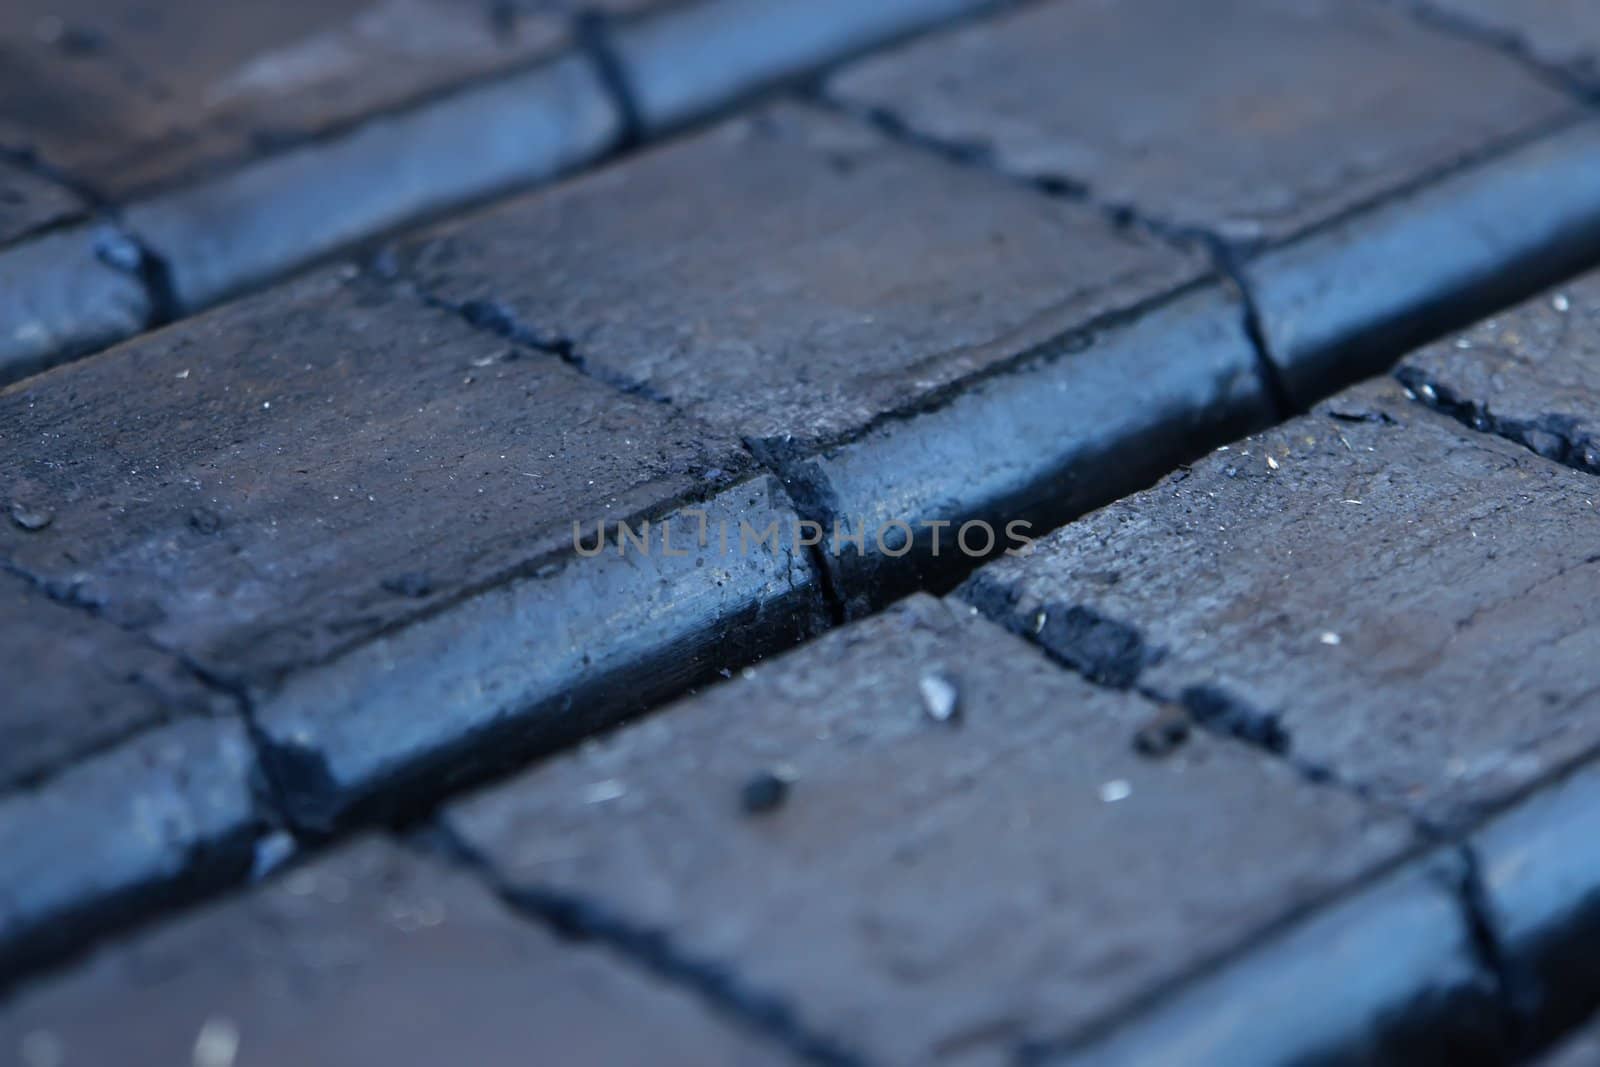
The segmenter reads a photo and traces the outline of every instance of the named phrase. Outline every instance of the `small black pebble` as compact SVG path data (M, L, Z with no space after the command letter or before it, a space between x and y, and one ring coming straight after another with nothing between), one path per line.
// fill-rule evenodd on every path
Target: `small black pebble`
M741 805L746 814L762 814L776 810L784 804L790 788L787 781L769 772L763 772L756 775L746 782L741 791Z

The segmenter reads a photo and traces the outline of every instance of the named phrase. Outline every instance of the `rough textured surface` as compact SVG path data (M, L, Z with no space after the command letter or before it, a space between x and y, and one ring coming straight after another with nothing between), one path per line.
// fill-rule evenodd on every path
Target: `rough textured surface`
M1600 274L1592 274L1537 297L1514 310L1498 314L1461 333L1405 358L1396 373L1426 401L1477 427L1512 439L1551 459L1600 475Z
M0 527L0 557L227 676L256 682L297 664L323 658L552 552L571 549L573 521L629 517L718 484L746 461L736 447L658 405L617 395L545 354L524 350L360 279L329 271L154 334L0 394L0 441L8 454L0 496L54 516L44 530Z
M139 1063L218 1065L403 1065L547 1063L617 1065L647 1062L684 1067L729 1067L782 1062L715 1019L687 994L654 983L596 948L561 943L530 922L508 913L492 895L464 875L371 838L356 843L237 898L108 950L68 975L36 984L17 997L0 1020L0 1058L25 1065Z
M127 210L128 221L168 265L173 296L182 309L192 311L247 286L260 283L360 239L520 183L531 182L596 156L615 143L621 120L587 60L571 57L472 87L399 114L375 118L342 135L321 139L215 178L148 198Z
M523 579L497 587L316 669L302 672L260 701L257 718L269 743L293 818L317 831L353 817L353 808L386 810L434 800L448 788L572 743L778 648L790 646L817 630L826 616L805 550L796 546L798 524L770 478L734 486L696 507L630 528L651 546L643 552L608 523L607 546L592 558L547 561ZM584 522L582 542L587 552L596 546L593 522Z
M794 497L819 507L837 583L854 612L881 605L916 588L938 587L975 565L987 550L1017 547L1011 533L1033 537L1148 484L1201 449L1270 423L1273 415L1237 305L1221 288L1206 287L1120 326L1050 346L1043 358L1025 368L976 383L947 405L906 420L890 420L855 441L783 467ZM854 534L863 538L858 548L845 541Z
M1600 10L1589 0L1425 0L1429 9L1460 19L1464 24L1485 30L1510 42L1537 60L1563 68L1589 84L1600 87Z
M74 949L99 932L239 879L250 867L259 822L251 787L252 753L242 724L233 718L192 719L145 732L123 744L60 773L38 788L0 797L0 913L0 985L27 967Z
M159 5L123 0L14 0L0 20L0 140L28 146L115 197L181 177L204 165L228 163L329 129L550 52L565 38L564 23L539 3L494 5L476 0L286 0L269 4L216 3L212 0L167 0Z
M1548 1037L1578 1024L1595 1006L1595 991L1600 988L1600 844L1593 829L1600 799L1600 768L1591 765L1539 791L1474 835L1486 899L1525 1004L1534 1011L1532 1037Z
M1201 5L1185 0L1055 0L920 42L847 70L832 81L831 91L852 104L888 111L915 132L986 153L1008 172L1084 184L1105 201L1127 203L1164 220L1245 240L1281 238L1454 162L1496 141L1574 111L1571 102L1508 59L1417 25L1403 11L1343 0L1229 0Z
M102 259L101 252L114 237L99 227L76 226L43 234L0 250L0 386L62 360L131 335L144 327L150 315L150 302L145 288L133 273L113 268Z
M1591 540L1600 488L1589 476L1560 467L1496 437L1478 434L1405 398L1398 383L1379 381L1333 398L1309 415L1219 451L1156 486L1060 530L1028 557L998 560L973 577L964 595L1037 638L1066 662L1107 685L1149 685L1259 741L1374 790L1379 797L1440 819L1467 818L1480 806L1502 802L1600 741L1600 693L1589 665L1600 652L1600 559Z
M82 213L85 207L80 198L60 185L0 159L0 247L29 233L70 219Z
M915 404L938 388L1052 338L1095 315L1152 298L1199 272L1192 259L1116 233L1092 212L1050 200L883 140L844 120L804 108L784 107L728 124L558 189L509 204L398 250L399 266L439 299L477 308L552 344L565 344L595 372L669 398L675 405L748 437L826 438L855 429L885 411Z
M0 793L25 784L151 726L183 715L213 711L216 700L177 663L128 634L73 607L58 604L19 579L0 572L0 728Z
M1165 761L1136 754L1133 736L1160 708L1136 696L1093 689L958 605L920 596L773 663L450 810L446 818L513 884L570 894L660 933L678 952L733 969L750 988L779 996L815 1029L878 1063L997 1062L1031 1036L1073 1031L1404 851L1410 840L1405 826L1370 815L1347 797L1303 783L1287 767L1245 749L1200 737ZM784 804L749 812L748 784L763 772L791 782Z
M1492 1065L1506 1064L1509 1044L1491 975L1480 964L1455 896L1461 870L1447 856L1405 869L1319 913L1214 974L1199 979L1113 1033L1042 1061L1060 1067L1147 1067L1151 1065L1321 1064Z
M991 5L991 0L810 0L802 4L779 0L699 0L670 7L663 14L617 30L615 50L638 104L642 122L649 128L669 127L711 110L734 97L900 35Z
M1358 379L1382 372L1407 350L1479 319L1486 309L1511 304L1594 264L1600 245L1600 188L1591 178L1600 168L1600 121L1580 122L1508 153L1256 257L1242 266L1254 297L1268 349L1295 401L1307 405Z

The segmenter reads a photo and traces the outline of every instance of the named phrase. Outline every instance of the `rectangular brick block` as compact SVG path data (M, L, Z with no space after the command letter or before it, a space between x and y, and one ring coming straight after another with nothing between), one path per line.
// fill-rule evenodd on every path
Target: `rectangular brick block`
M318 815L342 807L341 754L383 767L449 755L460 774L465 741L497 730L490 757L505 761L547 735L568 737L680 686L807 633L818 615L817 587L786 519L781 540L741 551L683 545L618 554L616 531L706 503L737 533L746 518L759 530L787 515L737 442L662 404L620 394L549 355L504 340L350 272L329 271L159 332L0 394L0 422L13 460L0 477L0 499L51 516L47 526L0 528L0 559L255 696L266 736L284 746L270 773ZM608 549L593 559L577 555L575 525L591 545L597 523L608 523ZM404 690L385 651L433 641L428 656L403 661ZM292 722L277 735L277 691L292 682ZM448 717L414 698L426 689L454 709ZM631 685L612 684L624 669L642 671ZM426 619L425 636L407 637L405 627ZM694 538L695 525L682 521L677 536ZM505 632L510 610L525 627ZM597 699L573 705L580 686Z
M832 94L853 105L888 112L915 132L983 153L1008 173L1085 185L1097 198L1173 223L1245 241L1286 238L1505 139L1574 112L1573 104L1507 58L1428 30L1396 7L1331 0L1229 0L1201 5L1183 0L1134 0L1118 3L1053 0L919 41L848 68L829 83Z
M1263 254L1244 264L1243 273L1255 297L1266 345L1294 399L1308 404L1355 379L1385 371L1400 354L1481 317L1484 309L1513 303L1592 265L1600 251L1600 197L1588 176L1600 168L1600 122L1586 120Z
M53 517L44 529L0 528L0 555L37 579L65 587L115 621L190 654L218 673L256 682L330 655L570 546L574 519L630 518L739 474L748 463L737 445L660 406L623 397L541 353L532 353L365 281L334 270L191 320L12 390L0 398L8 452L3 497Z
M1492 435L1475 433L1409 399L1395 382L1379 380L1338 395L1304 417L1241 441L1041 541L1030 557L998 559L974 576L963 594L1104 685L1150 689L1188 706L1192 714L1360 787L1390 804L1448 824L1504 803L1600 742L1599 706L1590 663L1600 651L1600 577L1591 537L1599 495L1593 480Z
M687 993L665 986L595 947L562 943L537 925L510 913L469 875L420 858L382 840L365 839L289 872L264 886L113 946L63 974L36 983L15 996L0 1021L0 1057L23 1064L58 1063L388 1065L550 1063L572 1064L759 1065L785 1061L715 1017Z
M847 435L886 413L918 406L963 377L989 369L1094 318L1162 295L1201 272L1197 261L1116 232L1091 211L1049 200L891 143L852 122L805 108L786 106L737 120L547 193L526 197L399 247L395 262L427 293L548 344L568 349L595 374L657 396L729 433L804 443Z
M0 142L26 145L117 199L214 166L232 164L280 144L325 133L372 113L547 55L566 42L566 22L545 5L506 5L501 19L490 5L444 0L299 0L263 5L216 4L206 0L170 0L157 6L126 0L16 0L0 19Z
M1163 760L1138 753L1134 741L1164 709L1140 697L1091 687L963 607L920 595L512 781L448 809L446 819L512 886L573 897L659 936L674 952L723 970L752 996L775 998L808 1028L872 1063L997 1062L1039 1036L1077 1032L1236 946L1267 925L1328 896L1411 848L1410 829L1242 747L1198 736Z
M1550 459L1600 475L1600 274L1591 274L1536 297L1513 310L1496 315L1454 336L1406 357L1396 374L1425 401L1476 427L1513 440Z
M1497 49L1430 26L1399 5L1345 3L1340 0L1235 0L1202 6L1180 0L1138 0L1116 4L1061 0L1038 4L861 61L829 81L832 97L1018 177L1039 181L1154 223L1179 239L1218 238L1250 283L1267 346L1293 399L1305 405L1385 366L1403 351L1461 322L1476 308L1520 297L1600 255L1600 196L1591 178L1598 161L1596 123L1577 123L1582 111L1569 96Z
M551 62L426 101L402 112L376 116L337 136L318 139L216 177L143 198L125 211L126 220L164 261L175 301L186 311L196 310L372 235L514 186L542 179L601 154L620 134L620 119L589 61L565 54Z

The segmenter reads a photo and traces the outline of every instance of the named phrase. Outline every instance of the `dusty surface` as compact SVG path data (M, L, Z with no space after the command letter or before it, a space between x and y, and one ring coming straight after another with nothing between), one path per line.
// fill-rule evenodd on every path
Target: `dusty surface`
M470 877L376 839L366 839L291 871L268 884L125 943L61 980L40 982L13 999L0 1023L0 1048L8 1062L82 1064L125 1062L259 1067L290 1063L310 1065L472 1063L659 1064L754 1067L783 1061L716 1019L690 996L631 972L599 949L560 942L536 924L511 913Z
M660 934L684 954L732 969L747 986L791 1004L809 1024L876 1063L997 1062L1026 1038L1076 1028L1399 852L1409 840L1403 825L1371 817L1347 797L1303 783L1288 768L1247 750L1198 738L1164 761L1137 754L1134 735L1162 710L1136 696L1095 690L960 606L918 597L616 735L454 808L447 817L512 882L568 894ZM751 782L766 773L789 781L782 805L750 811Z
M1105 203L1127 204L1154 218L1243 240L1282 238L1504 138L1574 110L1570 102L1512 61L1421 27L1400 10L1342 0L1236 0L1198 5L1187 0L1054 0L866 60L832 79L830 92L854 106L884 110L914 132L985 156L1007 172L1084 186Z
M1397 375L1425 401L1476 427L1522 444L1546 458L1600 475L1600 275L1592 274L1563 285L1403 359Z
M1234 724L1246 739L1331 771L1390 802L1450 821L1507 798L1600 742L1600 696L1590 664L1600 651L1600 560L1591 537L1600 493L1592 478L1547 461L1497 437L1473 432L1405 397L1398 383L1379 381L1334 397L1305 417L1244 440L1049 537L1031 558L1001 560L977 574L964 595L1031 633L1073 667L1110 686L1147 685L1188 701L1198 714Z
M274 5L23 0L0 17L0 383L0 998L0 1061L25 1063L525 1062L854 1063L1502 1062L1581 1022L1600 983L1593 755L1600 751L1600 548L1595 548L1600 282L1584 278L1412 356L1398 373L1289 416L1418 345L1593 266L1600 239L1600 119L1577 117L1593 36L1578 9L1465 0L1046 0L987 9L983 0L290 0ZM979 562L949 556L968 518L1058 532L937 601ZM843 562L795 540L797 518L860 528L864 553ZM377 824L417 830L406 846L334 839ZM700 515L756 542L733 550L694 537ZM282 283L297 268L359 246L359 260Z
M53 515L45 529L0 528L0 557L170 647L181 647L226 675L253 679L348 646L474 585L507 574L541 554L571 549L572 521L627 517L730 477L745 460L736 447L655 403L623 397L542 353L525 351L453 317L333 271L222 309L0 394L0 423L9 455L0 497Z
M568 346L596 374L664 398L722 429L750 437L826 438L851 431L886 411L914 404L939 387L1026 350L1099 314L1157 296L1200 272L1195 262L1149 242L1119 235L1095 215L900 147L837 117L792 105L738 120L547 193L521 199L399 249L398 263L425 290L455 305L473 303L548 344Z
M114 198L188 175L205 166L229 164L481 76L551 53L566 39L565 21L545 3L496 5L478 0L285 0L268 4L181 0L153 4L124 0L20 0L7 6L0 28L0 142L28 146Z

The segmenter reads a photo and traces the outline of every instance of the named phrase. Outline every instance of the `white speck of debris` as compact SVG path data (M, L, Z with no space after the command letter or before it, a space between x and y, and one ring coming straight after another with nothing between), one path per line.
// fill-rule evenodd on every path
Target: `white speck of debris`
M619 781L615 779L607 779L589 785L584 791L583 797L585 804L597 804L606 803L623 797L627 791L625 786Z
M262 405L263 410L269 410L271 406L270 401L264 401Z
M1323 644L1330 646L1337 646L1341 644L1341 638L1338 633L1331 631L1324 631L1319 634L1318 640Z
M1460 337L1455 340L1454 345L1457 349L1469 349L1473 346L1471 339L1466 337Z
M61 1067L65 1062L65 1051L62 1041L54 1034L44 1030L34 1030L25 1035L20 1042L20 1053L24 1067Z
M1034 632L1037 634L1042 632L1048 621L1048 613L1044 610L1040 610L1036 615L1034 621Z
M1432 401L1437 400L1437 394L1435 388L1429 384L1424 383L1417 390L1425 400Z
M1359 505L1363 503L1360 499L1352 498L1348 498L1341 501L1346 504Z
M1114 779L1101 785L1099 792L1101 800L1106 803L1115 803L1128 798L1132 793L1132 786L1124 779Z
M946 722L952 719L957 710L958 694L956 687L949 679L938 674L929 673L922 676L919 682L919 686L925 710L929 717L938 722Z
M1224 452L1229 451L1231 446L1227 445L1217 447L1216 450L1218 452Z
M210 1017L202 1026L195 1040L192 1057L193 1067L233 1067L237 1057L240 1041L239 1029L232 1021L221 1017Z
M756 676L756 671L754 667L743 667L740 673L741 678L746 681L753 680Z
M1278 470L1280 466L1276 459L1271 456L1266 456L1266 462L1269 468L1274 471Z
M1568 312L1570 308L1570 300L1565 294L1559 293L1553 296L1552 301L1552 306L1555 311L1562 313Z
M184 369L176 374L176 378L180 380L184 380L188 378L190 374L190 369Z

